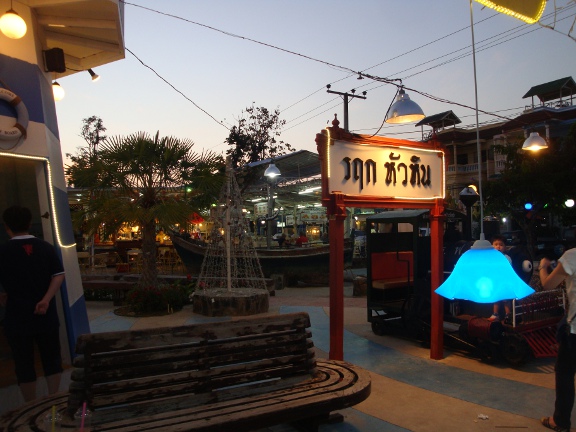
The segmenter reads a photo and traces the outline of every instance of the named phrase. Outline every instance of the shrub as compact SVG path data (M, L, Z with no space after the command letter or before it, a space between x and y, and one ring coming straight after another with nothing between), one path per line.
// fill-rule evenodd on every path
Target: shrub
M126 303L134 313L139 314L164 313L162 312L170 313L181 310L185 304L189 303L189 296L193 289L193 285L190 281L183 283L178 282L168 285L161 285L156 287L136 288L128 292L126 296Z

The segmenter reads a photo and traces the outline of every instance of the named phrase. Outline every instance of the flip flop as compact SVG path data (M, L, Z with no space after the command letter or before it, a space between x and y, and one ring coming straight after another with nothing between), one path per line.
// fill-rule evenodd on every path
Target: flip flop
M541 419L541 421L542 425L549 429L550 429L557 432L569 432L571 431L567 428L565 428L558 426L552 426L550 423L550 417L545 417Z

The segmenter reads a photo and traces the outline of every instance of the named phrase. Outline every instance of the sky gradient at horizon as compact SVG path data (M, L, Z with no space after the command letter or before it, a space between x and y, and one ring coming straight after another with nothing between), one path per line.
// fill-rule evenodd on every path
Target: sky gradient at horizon
M462 126L475 126L474 89L469 2L465 0L446 0L437 3L423 0L294 1L266 0L134 0L125 4L125 33L126 59L93 69L103 78L93 84L87 71L57 80L66 90L66 97L56 105L63 154L76 152L78 147L87 145L80 136L83 119L94 115L102 118L108 136L126 135L141 131L190 139L195 142L195 151L209 150L225 153L228 128L235 124L245 108L252 105L280 110L287 123L281 138L298 150L316 151L314 138L337 114L343 128L343 103L341 97L326 93L327 83L338 92L367 91L367 100L352 99L349 109L350 131L371 135L379 129L396 91L396 86L367 79L358 80L355 71L392 79L401 79L406 87L452 102L446 103L406 90L427 116L451 110L462 120ZM556 31L525 23L474 3L474 12L479 109L507 117L516 117L532 101L521 97L533 86L576 74L576 41L566 35L576 16L576 0L557 0ZM413 140L421 140L421 129L413 124L396 126L385 124L378 134ZM554 18L554 3L549 1L541 22L552 23ZM500 121L499 117L480 114L480 123Z

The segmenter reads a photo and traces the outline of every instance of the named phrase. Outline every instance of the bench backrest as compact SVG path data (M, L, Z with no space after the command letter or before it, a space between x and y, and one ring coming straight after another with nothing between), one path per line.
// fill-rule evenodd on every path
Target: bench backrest
M315 371L316 365L309 327L310 321L307 313L294 313L213 323L207 323L174 327L80 335L75 349L78 356L74 361L68 406L68 412L73 413L85 400L92 411L135 403L143 403L185 394L189 399L191 395L225 391L231 387L246 386L245 392L255 391L269 382L309 378Z
M376 280L397 279L401 278L408 279L408 275L413 282L414 278L414 274L413 251L402 251L400 252L380 252L371 254L371 276L372 280Z

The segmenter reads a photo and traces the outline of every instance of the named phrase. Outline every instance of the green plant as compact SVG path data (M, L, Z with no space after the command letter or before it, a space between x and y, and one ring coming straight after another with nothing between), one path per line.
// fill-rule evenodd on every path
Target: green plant
M193 288L192 284L189 284L177 282L173 284L166 286L161 289L162 293L162 297L167 309L171 311L178 311L182 309L184 305L189 303L189 295L193 292Z
M185 282L178 282L168 285L161 285L156 287L136 288L128 292L126 296L126 303L134 313L139 314L164 313L171 313L181 310L183 306L189 303L189 297L194 289L194 285L190 280Z

